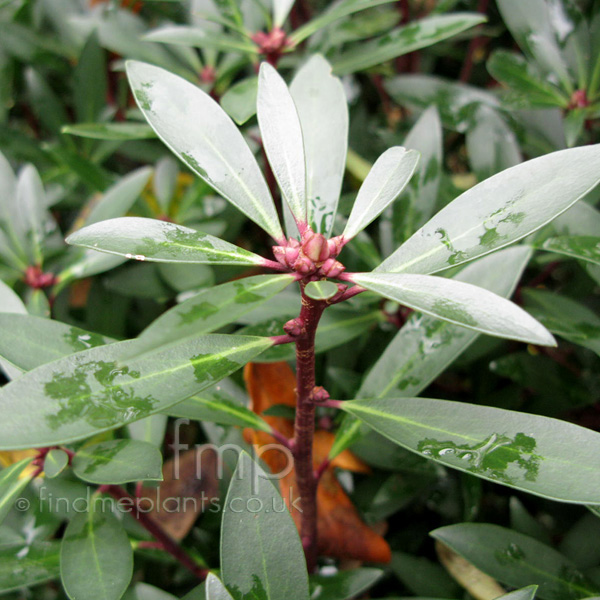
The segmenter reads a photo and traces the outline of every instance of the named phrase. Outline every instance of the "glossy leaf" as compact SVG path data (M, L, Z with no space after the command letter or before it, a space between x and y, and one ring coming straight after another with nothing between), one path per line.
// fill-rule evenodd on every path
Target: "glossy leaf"
M81 479L90 483L101 484L122 484L132 482L151 480L158 481L162 480L162 456L157 447L147 442L123 439L119 439L99 443L89 446L85 446L76 452L72 465L74 473Z
M273 8L273 25L276 27L281 27L284 23L288 16L296 0L273 0L272 4Z
M155 414L140 420L130 423L127 427L128 434L131 439L147 442L157 447L162 447L168 423L168 416L161 414Z
M75 112L78 121L84 121L95 122L100 116L104 107L104 103L106 96L107 83L106 78L99 77L98 73L105 72L106 68L105 52L100 45L96 32L92 32L83 48L73 75Z
M490 335L541 345L556 345L553 337L543 326L515 304L489 291L470 284L440 277L386 273L374 273L370 274L352 274L352 280L362 286L396 302L440 319Z
M302 128L294 101L283 79L269 63L261 63L258 82L257 113L261 136L268 159L283 195L295 218L300 223L305 223L307 218L306 195L306 170Z
M199 392L232 373L270 346L271 340L262 338L227 335L208 335L189 340L165 350L152 353L141 359L123 363L122 355L130 350L132 342L128 341L90 349L38 367L0 389L0 409L7 417L0 423L0 448L7 449L48 446L85 438L99 432L112 429L161 411Z
M256 114L256 110L258 87L258 78L255 76L251 76L236 83L229 88L221 98L221 105L228 114L238 125L242 125L247 122L250 118Z
M154 138L156 135L152 128L144 123L128 122L117 122L115 123L80 123L72 125L66 125L62 127L61 132L79 137L102 140L117 141L125 141Z
M322 281L313 281L308 283L305 288L305 294L309 297L316 300L329 300L339 292L337 285L330 281L324 280Z
M224 507L221 539L221 559L222 577L234 599L239 600L246 598L263 598L269 600L278 600L292 597L298 600L309 600L308 580L303 550L296 527L280 495L263 470L246 453L242 452L228 492Z
M119 600L130 583L133 571L133 552L127 534L115 516L97 500L91 502L88 512L76 514L67 525L61 545L61 579L66 592L71 600Z
M348 132L348 109L346 96L341 81L330 73L332 68L325 58L318 54L312 56L297 73L290 86L290 91L296 107L301 124L306 164L306 189L308 221L314 231L329 237L333 226L345 170Z
M52 449L46 456L44 460L44 472L45 476L51 479L58 476L68 465L69 461L69 457L67 453L60 449Z
M375 397L408 397L417 396L476 340L478 333L423 314L413 314L400 330L381 355L365 378L358 392L358 398ZM506 298L512 294L532 254L531 249L523 245L505 249L485 257L467 266L452 279L479 286Z
M357 196L343 233L344 238L351 239L367 226L384 211L386 207L396 199L408 183L416 168L420 156L418 152L400 147L394 147L387 150L378 158L362 185Z
M312 592L311 596L311 600L350 600L359 596L371 587L382 577L383 573L380 569L370 568L358 568L348 571L341 571L333 575L318 575L312 576L310 580Z
M387 398L344 402L341 408L361 419L378 432L406 448L445 465L485 479L547 498L582 504L598 504L597 487L600 483L600 476L589 457L594 455L594 448L600 448L600 434L567 422L536 415L465 403L421 398ZM565 443L569 449L565 453Z
M60 576L59 560L60 552L60 542L37 542L26 548L28 552L22 552L20 548L0 549L0 592L4 593L39 584L56 579Z
M600 146L596 145L555 152L529 161L506 170L473 187L445 207L377 268L380 272L432 273L467 262L520 239L538 229L563 212L597 185L600 166Z
M547 239L537 247L541 249L567 256L595 264L600 266L600 237L588 236L565 236Z
M516 587L533 584L538 584L537 597L543 600L565 600L565 598L580 598L598 592L595 588L573 564L555 550L527 536L495 525L467 523L463 523L435 529L430 535L458 553L484 572L505 584Z
M149 41L196 47L203 49L212 49L227 52L234 51L249 54L257 54L257 46L246 39L226 34L220 31L212 31L205 28L194 27L178 25L171 25L156 29L144 35L142 39Z
M334 62L334 74L343 75L366 69L397 57L431 45L456 35L483 22L485 18L480 15L472 13L453 13L455 14L429 17L394 30L370 41L363 43L352 49L342 53Z
M210 573L207 578L205 584L205 600L233 600L232 596L229 593L223 584L214 574Z
M132 351L138 356L157 347L178 342L185 339L214 331L229 323L235 322L239 317L251 311L286 288L295 279L290 275L260 275L237 280L204 290L164 313L141 333Z
M26 458L10 466L0 470L0 524L4 521L15 501L31 480L31 476L27 477L25 471L32 462L32 458Z
M497 600L534 600L538 588L539 587L535 585L531 585L504 595L498 598Z
M281 241L284 236L266 183L251 152L241 134L220 106L206 94L192 84L159 68L139 62L128 62L127 69L130 83L139 106L152 127L167 146L184 162L219 193L270 234L274 239Z
M264 262L261 257L220 239L186 227L154 219L135 217L120 217L91 225L75 232L66 239L67 243L142 261L206 264L245 265L259 265Z
M22 300L15 291L0 279L0 309L2 313L21 314L26 314L27 310ZM1 319L3 315L0 314Z
M44 364L74 353L111 343L112 339L74 327L58 321L28 315L0 314L0 356L18 370L23 371L28 371Z

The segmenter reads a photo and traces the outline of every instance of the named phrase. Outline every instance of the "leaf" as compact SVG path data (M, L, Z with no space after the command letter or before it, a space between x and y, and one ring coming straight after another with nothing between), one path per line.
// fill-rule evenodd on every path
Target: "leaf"
M458 586L440 565L424 557L419 557L403 552L394 552L391 565L395 575L401 580L403 584L416 594L438 597L455 596Z
M58 321L28 315L0 314L0 356L18 370L23 371L29 371L44 364L71 354L110 343L114 341L110 338L83 330Z
M538 248L595 264L600 266L600 237L590 236L562 236L547 239L540 244L535 246Z
M10 466L0 470L0 524L4 521L11 509L14 502L31 480L31 476L28 477L25 471L29 467L32 462L33 458L25 458L20 461Z
M598 504L597 487L600 483L600 475L590 461L596 447L600 448L600 434L567 422L541 416L459 402L421 398L387 398L343 402L341 408L358 417L381 434L404 447L445 465L491 481L547 498L580 504Z
M158 347L179 342L192 337L217 330L227 324L234 322L241 316L251 311L286 288L294 279L290 274L281 275L259 275L232 281L204 290L167 311L149 325L140 335L132 349L132 356L138 356Z
M118 520L98 499L94 499L89 506L88 512L76 514L70 521L65 531L61 546L61 579L66 592L71 600L119 600L129 585L133 571L133 552L127 534Z
M213 236L179 225L154 219L135 217L122 217L96 223L81 229L68 236L67 243L142 261L206 264L245 265L261 265L265 260L259 256Z
M292 597L298 600L309 600L308 582L303 549L294 523L279 493L268 479L268 475L246 453L242 451L228 491L224 507L221 538L221 565L223 579L235 600L252 597L273 600ZM233 502L241 502L241 513Z
M323 280L321 281L312 281L307 284L304 291L307 296L315 300L329 300L339 292L337 285L331 281Z
M487 64L488 71L494 78L510 87L516 93L519 107L532 107L536 108L545 107L557 107L566 108L569 101L568 97L556 87L548 83L544 78L536 72L534 67L518 54L502 50L496 50L490 58ZM509 100L514 101L511 95Z
M21 314L26 314L27 310L22 300L12 288L7 285L4 281L0 280L0 305L2 313ZM2 318L3 314L0 314L0 318Z
M446 206L375 270L385 272L432 273L466 262L512 243L539 229L563 212L598 184L600 165L600 145L558 151L526 162L506 170L473 187Z
M27 548L28 552L22 552L20 548L16 551L12 548L6 550L0 548L0 592L4 593L32 586L59 578L60 570L59 564L60 542L35 542Z
M60 449L52 449L46 456L44 462L44 472L45 476L51 479L58 476L69 464L69 457L67 453Z
M373 7L392 2L394 0L346 0L333 4L326 10L308 22L294 30L289 37L290 44L297 45L317 31L346 16Z
M350 600L358 596L363 593L371 587L382 577L384 572L380 569L368 568L357 568L347 571L341 571L333 575L315 575L310 578L311 587L312 591L311 600Z
M129 437L132 439L150 443L155 446L161 448L163 444L164 439L168 422L168 416L161 414L155 414L140 420L130 423L127 427Z
M155 138L156 136L152 128L144 123L130 122L116 122L114 123L79 123L71 125L64 125L61 129L61 133L73 135L79 137L102 140L117 141L125 141Z
M306 189L306 170L302 130L297 110L291 95L283 79L269 63L261 63L258 81L257 114L263 145L272 169L283 195L297 222L301 224L307 222Z
M434 44L458 34L485 21L485 18L478 14L457 12L453 14L428 17L421 20L399 28L369 41L358 45L350 50L341 53L334 62L333 66L335 75L345 75L366 69L397 57Z
M497 600L534 600L538 587L535 585L531 585L504 595L498 598Z
M159 68L139 62L128 62L127 68L130 84L140 108L156 133L175 154L212 187L271 235L276 241L283 241L284 237L271 196L256 161L241 134L220 106L206 94L192 84Z
M329 237L333 226L345 170L349 122L347 100L341 80L332 76L330 63L322 56L316 53L299 69L290 86L290 92L298 112L301 126L306 163L306 190L308 221L314 231Z
M563 600L567 598L581 598L597 591L576 568L573 564L553 549L525 535L494 525L465 523L435 529L430 535L462 556L487 574L508 585L515 587L520 587L534 583L539 586L537 594L541 600Z
M147 442L123 439L117 439L86 446L76 452L72 465L75 475L86 482L98 484L121 484L140 481L151 480L162 481L162 456L157 447Z
M232 373L273 344L270 339L230 335L210 335L198 337L163 351L157 351L144 358L125 363L121 361L122 354L130 351L132 342L128 341L90 349L38 367L0 389L0 409L6 416L0 424L0 448L5 449L49 446L85 438L97 433L112 429L161 411L199 392Z
M377 160L362 184L342 235L346 239L351 239L361 231L375 219L397 198L408 183L416 168L420 156L418 152L400 147L394 147L385 151Z
M197 47L203 49L212 49L227 52L233 51L248 54L258 54L257 46L244 38L232 36L219 31L213 31L197 27L178 25L171 25L158 28L142 36L143 40L151 42L158 42L188 46Z
M273 0L272 4L273 6L273 26L281 28L288 16L296 0Z
M441 277L387 273L373 273L369 274L353 274L352 279L355 283L411 308L458 325L490 335L541 345L551 346L556 345L554 338L545 328L522 309L513 303L495 294L477 286Z
M247 122L250 118L256 114L256 110L258 89L258 76L251 76L240 81L231 86L223 95L220 101L222 107L227 113L238 125L242 125Z
M478 335L475 331L451 324L426 315L414 314L398 332L376 362L365 378L357 394L357 398L393 396L397 397L411 397L419 394L477 339ZM505 249L482 258L470 264L454 276L455 280L476 285L493 292L503 297L510 297L531 257L531 249L525 246L517 246Z
M205 584L205 600L233 600L232 596L229 593L219 579L214 575L214 574L210 573L208 574Z
M74 95L75 113L78 121L95 122L100 116L105 106L107 83L107 78L99 75L106 72L105 52L99 43L97 33L92 31L83 48L73 74Z

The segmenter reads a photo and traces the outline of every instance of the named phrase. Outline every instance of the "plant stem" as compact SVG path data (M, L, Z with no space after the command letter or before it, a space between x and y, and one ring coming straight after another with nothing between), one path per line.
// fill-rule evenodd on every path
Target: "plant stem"
M128 506L132 507L131 514L156 540L164 550L173 556L179 563L190 571L200 580L204 580L209 571L201 567L147 514L139 510L138 501L125 490L121 487L116 485L104 485L99 488L100 493L107 493L117 500L126 501Z
M295 464L296 481L302 509L300 535L305 553L308 571L314 571L317 560L317 513L316 494L318 482L315 476L313 462L313 442L315 423L315 404L312 391L315 387L315 336L318 324L326 304L322 302L313 300L306 296L302 285L302 306L299 318L303 322L304 333L296 339L296 361L297 403L293 449Z

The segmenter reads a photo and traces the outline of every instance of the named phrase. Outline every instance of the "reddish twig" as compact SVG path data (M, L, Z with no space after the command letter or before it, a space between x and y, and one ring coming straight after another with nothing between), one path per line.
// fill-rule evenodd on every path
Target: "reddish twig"
M474 62L474 57L476 53L484 44L485 40L485 36L481 35L477 35L471 39L463 65L459 76L459 80L464 83L468 82L471 76ZM477 11L482 14L487 14L489 0L479 0ZM480 31L481 25L477 27Z

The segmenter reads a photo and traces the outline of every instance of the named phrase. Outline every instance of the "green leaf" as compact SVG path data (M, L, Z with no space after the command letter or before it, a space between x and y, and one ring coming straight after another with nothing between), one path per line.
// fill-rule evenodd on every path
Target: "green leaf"
M97 33L93 30L84 46L73 74L74 95L75 113L78 121L89 122L95 122L100 116L105 107L107 84L107 78L99 75L106 72L105 50L99 44Z
M0 525L4 520L12 507L14 502L31 480L31 477L24 476L24 472L34 459L30 458L26 458L0 471Z
M292 275L284 274L282 275L259 275L237 280L204 290L164 313L141 333L132 351L132 356L139 356L157 347L178 342L202 334L209 333L237 320L241 316L249 312L286 288L294 279Z
M120 217L91 225L76 231L67 238L67 243L142 261L206 264L245 265L261 265L265 260L259 256L213 236L179 225L154 219L135 217Z
M333 68L336 75L344 75L369 68L397 57L431 45L454 36L487 20L479 14L458 12L453 14L429 17L394 30L367 42L359 44L350 50L343 52L334 62Z
M46 456L44 462L44 472L45 476L51 479L57 476L68 466L69 460L69 456L65 451L58 449L52 449Z
M358 398L375 397L410 397L418 395L476 340L478 333L429 316L417 313L411 316L407 322L395 336L376 362L365 378L357 394ZM454 276L455 280L476 285L495 293L504 298L510 297L531 257L531 249L524 246L514 246L484 257L470 264Z
M147 139L157 137L153 129L144 123L130 122L118 122L114 123L79 123L71 125L66 125L61 128L62 133L81 137L101 140L120 141Z
M112 429L161 411L203 390L237 370L273 344L270 339L232 335L207 335L183 342L166 350L154 352L140 359L122 362L123 353L130 352L132 341L127 341L90 349L38 367L0 389L0 409L5 416L0 425L0 449L13 449L54 445L86 438L96 433Z
M567 422L541 416L459 402L421 398L387 398L344 402L341 408L359 418L381 434L407 449L448 466L488 480L543 497L577 504L599 504L597 490L600 483L600 474L590 459L600 447L600 434Z
M286 598L297 600L309 600L309 589L304 554L297 529L279 493L269 479L268 475L246 453L242 451L228 491L224 507L221 538L221 566L223 579L235 600L252 599L280 600Z
M526 162L506 170L473 187L445 207L375 270L384 272L433 273L466 262L512 243L539 229L568 208L594 188L600 180L600 145L558 151Z
M26 314L27 310L24 303L14 290L1 280L0 281L0 305L2 313L21 314ZM0 314L0 318L2 318L3 314Z
M569 98L557 88L547 82L544 77L536 72L533 66L518 54L502 50L497 50L492 55L487 64L488 70L494 78L510 87L517 95L519 107L558 107L565 108L568 104Z
M312 589L311 600L349 600L359 596L371 587L382 577L384 572L382 570L373 568L358 568L348 571L342 571L332 575L315 575L310 578L311 588Z
M394 1L395 0L343 0L332 5L326 10L307 23L294 30L289 37L290 44L296 45L300 44L303 40L309 37L319 30L348 15Z
M129 585L133 571L133 552L127 534L118 520L98 499L94 499L89 507L89 512L77 514L70 521L65 531L61 546L61 577L64 588L71 600L119 600Z
M30 546L25 547L27 551L23 552L20 547L16 552L14 548L6 549L0 549L0 594L29 587L59 578L60 571L59 561L60 551L60 542L35 542Z
M168 416L161 414L155 414L140 420L130 423L127 427L128 432L131 439L147 442L157 447L162 447L168 422Z
M203 49L211 49L228 52L241 52L245 54L257 54L258 50L257 46L245 38L229 35L219 31L212 31L206 28L178 25L172 25L156 29L142 36L144 41L167 43L195 47Z
M130 84L139 106L152 127L165 144L184 162L219 193L265 230L277 241L282 241L284 237L270 193L254 157L239 131L219 105L209 96L192 84L162 69L140 62L127 62L127 68Z
M377 160L362 184L342 235L346 239L351 239L366 227L384 211L399 195L408 183L416 168L420 157L419 152L401 147L392 147L384 152Z
M373 273L369 274L353 274L351 278L354 282L401 304L443 320L490 335L541 345L551 346L556 345L554 338L543 326L517 305L483 288L451 279L421 275L406 275L390 273Z
M600 265L600 237L590 236L562 236L547 239L540 244L535 246L541 249L573 258Z
M82 447L74 456L72 464L74 475L87 482L98 484L122 484L132 482L153 480L162 481L162 456L157 447L147 442L123 439L118 439Z
M222 107L227 113L238 125L242 125L256 114L257 97L258 89L258 76L250 76L238 82L229 88L221 98L220 102Z
M331 281L323 280L319 281L312 281L307 284L305 288L305 292L307 296L315 300L329 300L339 292L337 285Z
M213 574L209 573L205 583L205 600L233 600L232 596L229 593L219 579Z
M273 172L284 197L298 223L307 223L306 191L306 171L302 129L294 101L283 79L272 66L265 62L260 67L258 81L257 114L263 145Z
M28 315L6 314L0 314L0 356L14 367L21 371L29 371L44 364L74 353L110 343L114 341L110 338L86 331L58 321Z
M531 585L504 595L496 600L534 600L538 587L537 585Z
M564 600L569 597L575 599L597 593L597 590L572 563L553 549L525 535L495 525L467 523L463 523L435 529L430 535L455 551L485 573L507 585L518 587L534 583L539 586L537 594L541 600Z
M415 594L437 597L449 597L456 596L457 584L441 565L424 557L419 557L403 552L394 552L392 556L391 568L396 576Z
M331 74L332 67L323 56L318 54L312 56L300 69L291 83L290 91L297 110L302 130L306 163L306 189L308 221L314 231L329 237L333 226L345 170L348 132L348 109L346 96L341 81Z
M273 8L273 23L274 27L282 27L288 15L294 4L295 0L273 0L272 4Z

